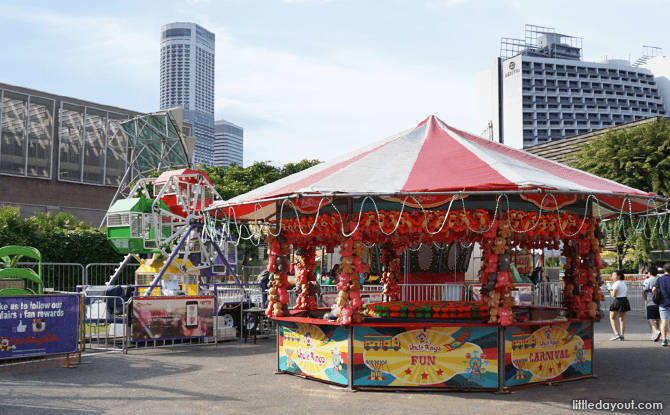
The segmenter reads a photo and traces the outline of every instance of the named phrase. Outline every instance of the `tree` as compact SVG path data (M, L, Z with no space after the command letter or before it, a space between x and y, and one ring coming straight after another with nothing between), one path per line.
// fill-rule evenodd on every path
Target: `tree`
M228 200L280 179L301 171L321 163L319 160L309 160L305 159L297 163L288 163L282 167L271 166L271 161L256 162L245 169L233 163L227 168L215 166L201 166L199 170L207 173L215 188L224 200ZM237 252L242 254L242 265L247 266L251 255L258 255L258 250L251 240L242 239ZM238 238L238 227L232 226L233 237ZM244 227L242 231L244 238L250 235Z
M670 126L666 120L662 119L631 128L623 129L610 129L605 134L590 141L581 147L582 151L575 154L576 160L571 166L646 192L652 192L658 195L670 195ZM648 261L650 251L663 246L656 219L648 221L633 221L625 225L620 221L611 222L606 225L613 236L617 252L618 269L623 269L623 259L628 249L635 248L635 257L640 264Z

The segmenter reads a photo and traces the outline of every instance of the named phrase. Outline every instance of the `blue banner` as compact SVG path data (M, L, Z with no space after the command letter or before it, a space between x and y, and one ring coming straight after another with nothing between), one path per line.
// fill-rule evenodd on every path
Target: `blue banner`
M60 354L78 351L79 327L79 295L45 295L23 296L0 297L0 359L10 359Z

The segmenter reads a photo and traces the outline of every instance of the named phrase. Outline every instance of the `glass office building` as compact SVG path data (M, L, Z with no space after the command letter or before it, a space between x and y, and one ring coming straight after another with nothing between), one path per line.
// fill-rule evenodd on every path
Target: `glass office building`
M243 168L243 128L224 120L215 121L215 147L214 162L216 166L227 167L233 163Z
M184 107L184 121L193 125L193 135L197 138L193 158L193 164L214 165L214 94L215 72L215 34L194 23L172 23L162 26L161 33L160 86L160 109Z
M0 204L21 206L23 214L49 211L70 213L95 225L99 224L126 170L128 146L128 138L120 123L141 114L137 112L6 84L0 84Z

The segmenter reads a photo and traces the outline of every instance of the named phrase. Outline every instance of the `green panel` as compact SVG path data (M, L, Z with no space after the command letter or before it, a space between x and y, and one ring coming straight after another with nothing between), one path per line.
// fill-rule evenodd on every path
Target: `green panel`
M17 246L6 246L1 248L0 249L0 258L6 257L10 255L20 255L32 258L41 261L41 256L40 252L36 249L31 247Z
M0 270L0 279L7 278L23 278L34 282L39 284L38 294L41 294L41 290L42 280L33 270L25 268L8 268Z
M108 227L107 230L107 237L108 239L115 238L130 238L130 227L128 226L124 226L122 227Z
M147 198L129 198L127 199L117 200L108 211L108 213L135 212L151 213L151 209L155 199ZM161 200L159 202L159 206L164 209L169 210L166 204Z

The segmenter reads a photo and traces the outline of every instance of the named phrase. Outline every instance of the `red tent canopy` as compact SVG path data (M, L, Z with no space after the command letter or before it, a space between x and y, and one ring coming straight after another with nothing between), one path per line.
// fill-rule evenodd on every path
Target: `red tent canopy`
M504 145L461 131L446 124L433 115L414 128L392 136L229 200L216 203L211 207L224 210L231 218L251 220L268 218L275 214L275 201L282 198L360 195L424 195L550 192L554 194L593 194L604 207L611 210L638 213L652 210L661 204L653 195Z

